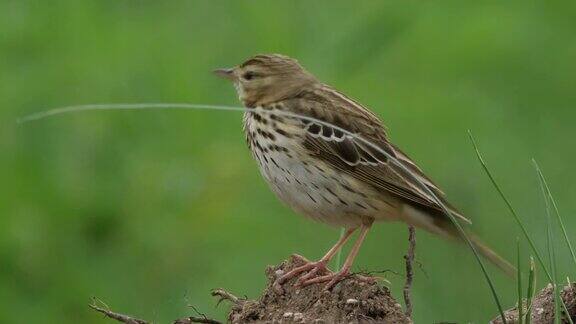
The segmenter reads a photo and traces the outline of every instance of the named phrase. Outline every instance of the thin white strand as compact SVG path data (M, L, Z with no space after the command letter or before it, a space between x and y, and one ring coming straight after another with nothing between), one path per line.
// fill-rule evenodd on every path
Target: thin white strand
M358 135L338 126L315 118L281 110L268 110L260 107L254 108L248 108L233 106L216 105L181 103L144 103L114 104L96 104L69 106L57 108L28 115L18 119L18 123L21 124L39 120L58 115L69 113L100 110L150 110L154 109L171 110L211 110L234 111L240 112L253 111L266 114L274 113L282 116L305 120L338 130L351 137L371 147L385 156L403 171L412 177L424 191L430 195L437 204L441 207L443 211L457 227L460 233L471 248L476 253L474 246L469 240L460 224L441 200L437 196L414 172L404 165L395 157L390 154L377 145L366 139Z
M68 106L53 109L24 116L18 119L19 124L35 121L62 114L98 110L102 111L107 110L150 110L154 109L169 110L212 110L235 111L240 112L253 111L266 114L274 113L283 116L305 120L338 130L351 137L373 148L384 155L396 165L411 176L425 191L433 197L436 202L443 208L445 213L452 217L450 211L435 194L420 178L393 156L375 144L370 141L365 139L357 134L351 132L338 126L315 118L281 110L270 110L259 107L255 108L247 108L235 106L214 105L182 103L140 103L120 104L113 103L109 104L95 104Z
M439 205L442 206L446 213L450 214L449 209L444 206L442 202L426 184L416 175L393 156L375 144L354 133L333 124L315 118L281 110L270 110L259 107L255 108L247 108L235 106L214 105L182 103L141 103L119 104L114 103L110 104L97 104L79 105L62 107L49 110L28 115L17 120L19 124L35 121L62 114L98 110L102 111L107 110L150 110L154 109L169 110L196 110L200 109L211 110L236 111L240 112L253 111L266 114L272 113L287 117L295 118L305 120L338 130L351 137L373 148L384 155L412 177L426 192L430 194Z
M146 103L120 104L113 103L111 104L94 104L69 106L52 109L24 116L18 119L16 123L20 124L35 121L62 114L79 112L101 110L99 111L110 110L152 110L156 109L163 110L179 110L200 109L213 110L236 111L242 112L247 110L246 108L231 106L194 104L182 103Z

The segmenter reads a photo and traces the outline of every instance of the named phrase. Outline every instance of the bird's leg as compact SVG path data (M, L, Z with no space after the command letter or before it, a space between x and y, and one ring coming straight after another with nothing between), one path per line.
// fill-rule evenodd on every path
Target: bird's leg
M324 282L328 282L324 289L328 290L331 289L334 285L344 278L349 274L354 260L357 255L362 244L368 232L371 227L373 221L369 221L361 226L360 233L345 262L340 271L317 277L306 280L300 283L301 286L306 286L312 284ZM361 280L371 281L375 280L373 278L365 277L360 277Z
M320 260L313 262L308 261L302 257L299 258L307 261L304 265L295 268L283 275L274 282L274 287L278 292L282 291L281 285L287 281L295 277L304 272L309 272L306 276L306 280L309 279L319 272L325 271L329 271L326 266L333 257L342 247L345 244L356 229L355 227L351 229L347 229L343 236L339 239L336 243ZM297 286L300 281L297 283Z
M352 229L347 229L343 236L336 243L319 261L315 262L314 267L303 276L298 279L295 286L300 286L304 282L316 276L320 273L325 272L332 273L327 267L328 263L338 251L342 249L343 245L345 244L356 229L356 228Z

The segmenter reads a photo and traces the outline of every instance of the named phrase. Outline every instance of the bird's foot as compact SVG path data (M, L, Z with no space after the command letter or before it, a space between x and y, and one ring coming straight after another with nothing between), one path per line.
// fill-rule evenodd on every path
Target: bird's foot
M348 268L344 268L339 271L335 273L331 273L306 280L298 283L302 288L309 285L327 282L326 287L325 285L324 290L330 290L335 285L349 276L350 272ZM375 283L377 280L377 278L358 275L353 276L357 280L365 282L371 284Z
M299 278L295 284L296 287L302 286L303 283L312 279L319 275L322 275L328 273L333 273L326 267L327 261L322 260L314 262L310 261L303 257L298 255L293 255L293 258L300 261L299 263L304 263L304 264L293 269L283 275L274 282L273 287L277 293L283 293L282 285L289 280L304 274L304 275Z

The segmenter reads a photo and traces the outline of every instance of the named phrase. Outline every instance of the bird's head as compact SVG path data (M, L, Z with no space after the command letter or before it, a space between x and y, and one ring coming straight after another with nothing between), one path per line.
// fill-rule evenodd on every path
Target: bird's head
M308 72L295 60L286 56L277 54L265 54L252 57L241 64L232 68L222 69L218 69L214 71L216 75L231 80L234 84L240 99L246 107L253 107L285 99L297 94L303 89L311 86L318 82L314 76Z

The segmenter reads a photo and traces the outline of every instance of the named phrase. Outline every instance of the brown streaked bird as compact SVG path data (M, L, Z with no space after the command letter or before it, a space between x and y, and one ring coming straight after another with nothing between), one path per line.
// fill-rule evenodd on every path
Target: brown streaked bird
M447 202L444 194L407 155L390 142L383 123L373 112L340 92L321 82L293 59L279 54L255 55L235 68L215 70L216 74L232 81L244 106L257 109L244 113L244 130L248 145L259 166L261 173L277 196L295 211L320 222L346 228L345 235L318 261L306 263L278 278L275 286L280 290L283 283L292 278L299 277L296 284L303 286L315 283L327 282L326 289L330 288L347 275L367 233L374 222L387 221L401 221L447 238L459 238L456 228L433 197L421 186L420 181L440 199L456 218L469 223L465 217ZM413 175L389 161L386 155L353 137L335 128L301 119L279 115L279 111L311 117L344 129L373 143L403 164ZM326 265L357 229L360 233L340 271L330 272ZM514 267L472 236L475 247L488 259L507 272L513 273Z

